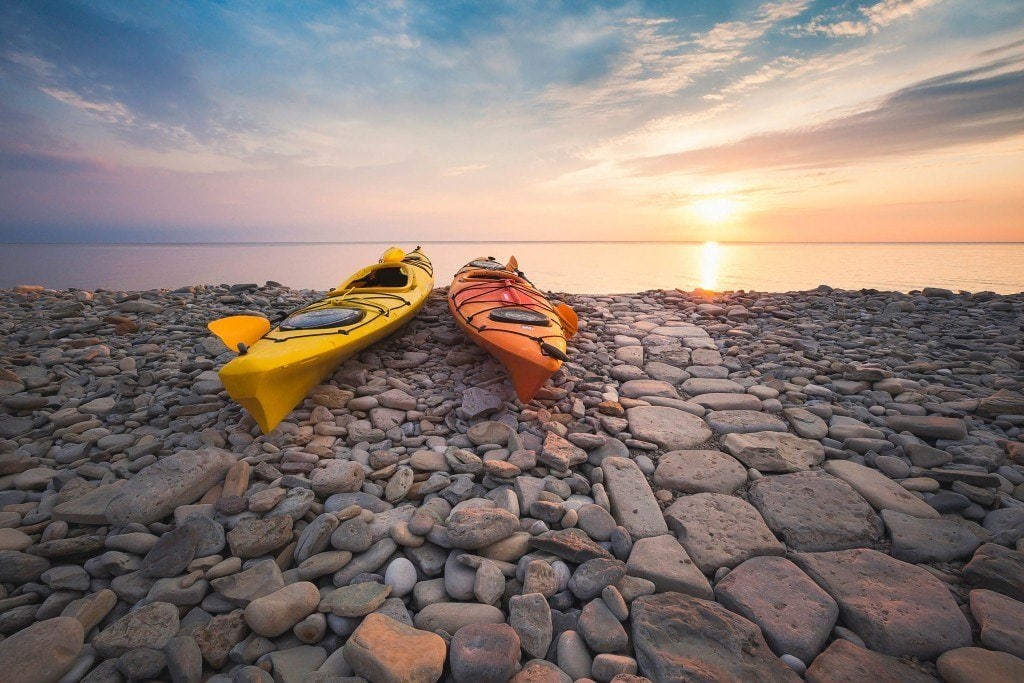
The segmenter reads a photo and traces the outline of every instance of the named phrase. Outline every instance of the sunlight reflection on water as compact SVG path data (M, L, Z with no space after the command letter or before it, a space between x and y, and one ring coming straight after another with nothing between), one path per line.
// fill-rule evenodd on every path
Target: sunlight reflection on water
M434 262L436 287L447 285L456 270L470 259L489 254L503 261L514 253L526 274L542 289L578 293L625 293L660 288L775 291L807 290L822 284L848 289L871 288L907 291L928 286L1007 293L1024 291L1024 244L755 244L731 243L423 243L424 250ZM275 281L297 288L329 289L357 268L377 260L389 243L359 244L123 245L0 245L0 288L23 284L42 284L49 287L130 289L173 288L187 285Z

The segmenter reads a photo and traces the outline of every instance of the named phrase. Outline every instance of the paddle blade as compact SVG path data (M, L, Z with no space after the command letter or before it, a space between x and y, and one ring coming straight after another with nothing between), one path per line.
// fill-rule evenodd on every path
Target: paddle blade
M555 306L555 310L561 322L567 339L575 336L578 330L578 317L576 313L571 307L563 303Z
M515 256L511 256L505 268L510 271L516 271L518 268L518 264L517 260Z
M270 331L271 325L269 320L259 316L238 315L222 318L208 323L208 329L221 340L231 350L237 352L239 342L247 347L256 342Z

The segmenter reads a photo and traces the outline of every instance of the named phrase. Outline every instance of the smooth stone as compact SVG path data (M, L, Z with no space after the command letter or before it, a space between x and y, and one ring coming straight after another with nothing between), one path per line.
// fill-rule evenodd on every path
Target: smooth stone
M525 663L521 671L508 682L510 683L573 683L572 678L553 663L535 657Z
M659 458L656 470L652 478L653 483L659 487L688 494L704 492L730 494L747 482L747 470L736 459L719 451L709 450L682 450L667 452Z
M323 648L310 645L302 645L272 652L268 656L273 668L274 683L303 683L310 680L312 675L327 658L327 651Z
M787 419L794 430L800 437L818 440L825 438L828 434L828 426L821 418L807 410L802 408L792 407L783 410L783 416Z
M362 617L378 609L391 592L391 587L374 582L363 582L337 588L324 597L319 603L317 609L322 612L329 612L338 616L347 617Z
M552 431L548 431L546 435L540 452L537 457L538 461L549 466L558 471L568 471L570 467L587 462L588 456L585 451Z
M583 530L589 537L598 542L610 540L612 533L617 525L615 520L609 512L599 505L589 503L583 505L577 510L578 520L576 526Z
M722 440L723 449L749 467L762 472L785 473L807 470L823 461L825 455L823 446L817 441L802 438L785 432L762 431L742 434L737 433L727 434Z
M668 398L679 398L679 394L670 382L650 379L634 379L622 383L619 388L619 395L629 398L639 398L645 396L656 396Z
M19 585L38 580L44 572L50 568L50 562L45 558L13 550L0 550L0 583L6 583Z
M344 658L356 674L372 681L384 683L434 683L440 679L443 673L447 649L445 641L434 633L414 628L383 615L374 613L367 615L346 642L343 648Z
M757 626L714 602L674 592L637 598L632 604L632 640L640 673L653 681L715 680L724 681L754 680L766 683L799 681L800 677L774 656Z
M971 556L978 547L990 538L990 533L977 523L961 519L923 519L892 510L882 510L881 516L885 523L892 541L890 553L895 558L912 563L940 563L949 562Z
M241 607L245 607L254 600L272 594L285 586L279 566L275 562L267 560L256 563L248 569L220 578L212 580L210 584L214 591L223 598Z
M619 560L598 558L581 564L573 573L568 583L568 588L578 599L586 601L598 597L606 587L614 584L621 580L626 574L626 564Z
M1016 551L991 543L984 543L975 553L970 562L963 567L963 576L970 585L995 591L1004 594L1017 600L1024 601L1024 552Z
M694 396L690 401L705 408L710 411L760 411L762 407L762 400L752 394L726 393L707 393Z
M451 633L455 633L461 628L470 624L496 624L505 622L505 615L500 609L491 605L485 605L477 603L460 603L450 602L432 604L425 607L414 616L414 623L417 629L433 632L439 629Z
M578 624L578 631L592 651L603 653L612 653L622 651L628 646L628 637L622 625L600 597L587 602L580 614Z
M80 622L73 618L61 616L36 622L0 641L0 674L6 680L21 683L48 683L59 680L71 669L82 650L85 632Z
M505 683L519 670L520 640L515 630L507 624L470 624L458 630L450 641L449 660L453 677L458 683Z
M653 582L659 592L674 591L708 599L713 599L713 592L707 579L696 565L689 557L682 545L671 534L657 537L639 539L634 543L627 562L627 573L631 576L642 578Z
M770 529L781 537L790 548L803 551L837 550L872 545L882 534L882 524L872 508L862 496L842 480L820 471L808 471L762 478L752 483L748 495L749 500L759 511Z
M843 639L835 639L824 652L817 656L806 672L805 679L810 683L834 683L838 681L873 681L889 683L938 683L938 679L915 668L903 660L864 648Z
M638 406L627 409L627 416L630 431L635 438L656 444L665 451L692 449L712 438L712 432L701 418L675 408L660 406Z
M692 396L696 396L701 394L724 393L745 394L746 390L742 385L732 380L727 379L703 378L694 377L683 382L681 387L684 392Z
M963 647L946 652L938 658L936 665L940 675L945 683L1014 683L1024 680L1024 660L1007 653L993 651L975 647Z
M165 646L163 652L172 683L197 683L201 681L203 665L202 653L194 638L186 636L180 636L171 639Z
M604 485L611 502L611 512L617 523L628 531L633 539L662 535L668 532L665 520L646 478L634 461L624 458L610 457L604 459L601 466L604 476Z
M827 472L845 481L859 493L878 511L886 509L895 510L912 516L924 518L939 518L939 513L924 501L878 472L855 462L842 460L830 460L823 466Z
M134 475L111 499L105 510L105 518L112 524L126 524L130 522L149 524L169 516L179 506L193 503L221 480L236 460L236 456L228 451L212 448L206 448L198 451L181 451L161 459Z
M741 498L715 493L702 493L681 497L666 510L665 518L688 555L703 573L712 574L720 567L733 567L752 557L762 555L785 555L786 549L774 536L756 509Z
M320 496L325 497L340 493L351 493L359 491L363 483L365 475L364 469L359 463L351 461L334 459L326 461L326 465L313 471L310 480L313 492Z
M276 637L291 629L315 610L320 600L320 594L315 584L308 582L295 582L267 595L258 598L249 603L244 610L245 623L257 634L267 637Z
M752 558L735 568L715 586L716 599L727 608L758 625L770 647L777 655L792 654L808 665L818 654L830 636L839 614L838 604L795 565L785 558L765 556Z
M1019 657L1024 657L1024 603L987 589L975 589L970 592L970 610L981 628L980 640L987 647L1009 653Z
M872 650L896 656L913 656L922 659L932 659L948 649L970 645L972 641L971 628L946 586L936 577L923 569L868 548L816 553L796 553L793 560L833 597L839 605L842 622L857 634Z
M967 428L965 423L962 419L937 416L892 415L886 418L886 425L897 432L908 431L918 437L959 441L967 438Z
M417 581L417 576L415 566L407 558L401 557L396 559L389 564L384 576L385 584L391 587L391 596L399 598L411 593Z
M514 595L509 598L509 613L508 622L520 637L522 649L528 655L534 658L541 658L547 653L552 641L553 633L551 608L543 595L539 593L528 593L520 595Z
M569 675L574 681L589 680L592 672L592 658L584 640L578 632L570 629L562 632L557 639L555 656L558 667Z

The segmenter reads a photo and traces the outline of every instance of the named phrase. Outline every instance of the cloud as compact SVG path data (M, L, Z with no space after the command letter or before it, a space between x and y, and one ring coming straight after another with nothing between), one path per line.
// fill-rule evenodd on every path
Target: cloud
M815 168L844 166L867 159L899 155L912 155L963 144L988 142L1024 133L1024 70L1017 68L1024 60L1024 56L1015 56L973 69L955 72L923 81L889 95L871 109L830 120L816 127L775 132L752 136L729 144L633 160L635 171L641 175L659 175L683 171L723 173L760 168Z
M836 37L860 37L879 32L880 29L902 19L908 18L922 10L941 2L941 0L882 0L876 4L859 9L863 18L851 20L830 21L822 17L816 17L805 28L805 32L822 33Z
M251 129L250 123L220 108L200 81L198 61L179 47L167 31L140 25L99 11L77 2L9 2L0 7L0 66L0 73L28 91L39 91L116 131L119 135L142 147L165 149L193 145L217 145L231 139L234 134Z
M797 16L806 9L810 0L786 0L762 4L749 20L720 22L706 32L694 34L682 34L675 18L630 18L618 27L624 43L621 51L610 59L610 68L598 78L568 87L563 85L551 86L543 99L576 108L610 111L630 109L638 105L642 99L674 95L688 86L698 77L729 65L742 56L745 50L780 22Z

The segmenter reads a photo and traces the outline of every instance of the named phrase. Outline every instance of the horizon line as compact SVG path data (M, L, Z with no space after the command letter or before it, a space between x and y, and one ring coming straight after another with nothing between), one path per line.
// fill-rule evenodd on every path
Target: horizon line
M731 240L419 240L418 244L442 245L451 244L655 244L702 245L712 243L723 245L1004 245L1024 245L1024 240L1014 241L856 241L841 240L835 241L813 241L795 240L773 241ZM395 240L309 241L150 241L143 242L123 241L62 242L32 241L0 242L1 246L286 246L391 244L409 240Z

